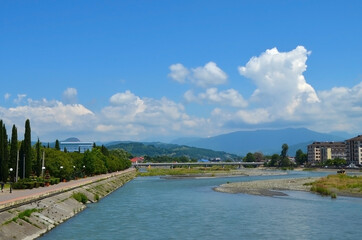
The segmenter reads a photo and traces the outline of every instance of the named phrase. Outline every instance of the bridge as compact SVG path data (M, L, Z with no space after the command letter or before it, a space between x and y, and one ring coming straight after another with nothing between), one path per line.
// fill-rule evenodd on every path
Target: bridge
M132 166L137 168L142 167L170 167L170 168L186 166L190 168L192 166L202 166L206 167L211 166L223 166L221 167L230 166L238 166L240 169L242 165L247 165L260 166L265 164L262 162L187 162L181 163L175 162L177 163L132 163Z

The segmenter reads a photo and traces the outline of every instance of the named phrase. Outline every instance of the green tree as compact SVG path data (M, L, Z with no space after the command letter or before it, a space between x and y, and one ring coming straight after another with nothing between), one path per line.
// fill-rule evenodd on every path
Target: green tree
M87 150L84 154L84 158L83 160L85 167L86 174L89 175L105 173L107 172L107 169L105 165L105 157L98 148L95 148L91 151Z
M243 161L246 162L255 162L255 158L253 154L249 152L250 153L246 153L248 154L244 157Z
M25 123L24 143L24 147L25 163L25 176L26 178L30 177L32 169L32 157L31 138L31 134L30 121L28 118Z
M271 157L271 159L268 164L268 166L273 167L278 166L279 160L280 160L280 156L277 154L273 154Z
M4 124L2 120L0 120L0 180L4 182L6 182L9 175L9 160L8 162L9 157L8 146L8 142L5 124Z
M298 165L301 165L307 162L307 154L303 153L304 152L300 149L299 149L296 151L295 160Z
M16 172L17 161L18 149L18 142L17 129L15 125L13 125L12 130L12 132L10 144L10 158L9 156L10 163L10 167L14 169L11 174L12 174L11 178L14 179Z
M342 166L347 164L345 163L347 163L345 159L340 158L337 158L333 159L333 162L335 166Z
M288 149L289 148L287 144L283 144L282 146L282 150L280 155L281 157L282 158L287 157Z
M256 162L260 162L263 161L264 158L263 153L259 152L256 152L253 154Z
M41 148L41 144L39 139L39 137L35 147L36 149L36 160L33 168L33 172L35 172L37 176L40 176L41 174L42 163Z
M55 148L56 150L60 150L60 144L58 139L56 139L55 144Z

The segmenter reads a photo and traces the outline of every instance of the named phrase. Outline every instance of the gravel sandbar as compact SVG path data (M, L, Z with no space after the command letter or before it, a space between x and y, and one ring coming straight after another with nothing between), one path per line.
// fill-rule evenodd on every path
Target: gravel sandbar
M215 191L227 193L243 193L255 195L270 196L284 196L288 195L280 191L286 190L299 191L310 191L311 186L307 186L303 184L314 182L319 177L313 177L315 178L309 177L311 178L300 178L280 179L262 180L246 182L240 182L223 184L218 187L213 188Z

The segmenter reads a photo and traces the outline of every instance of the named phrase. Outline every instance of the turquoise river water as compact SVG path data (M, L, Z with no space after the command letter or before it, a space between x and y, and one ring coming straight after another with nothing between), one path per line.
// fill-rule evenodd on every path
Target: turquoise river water
M86 239L247 239L362 239L361 229L362 223L362 199L338 196L335 200L310 193L294 191L285 191L289 196L268 197L243 194L227 194L213 191L213 187L228 182L234 182L276 178L302 177L326 175L324 173L291 171L288 175L282 176L239 177L194 179L176 179L168 180L157 177L151 177L137 178L127 184L99 202L94 204L89 204L87 209L54 229L40 238L41 240Z

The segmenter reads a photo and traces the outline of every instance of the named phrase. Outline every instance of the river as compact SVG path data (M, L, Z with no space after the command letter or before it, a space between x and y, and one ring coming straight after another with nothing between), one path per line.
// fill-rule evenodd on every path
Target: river
M40 240L87 239L200 239L361 239L362 199L338 196L335 200L328 197L324 197L307 192L285 191L289 196L268 197L243 194L229 194L212 191L212 188L223 183L275 178L321 176L327 173L290 171L288 175L278 176L264 176L194 179L176 179L168 180L157 177L149 177L137 178L127 184L99 202L94 204L89 204L87 209L43 236Z

